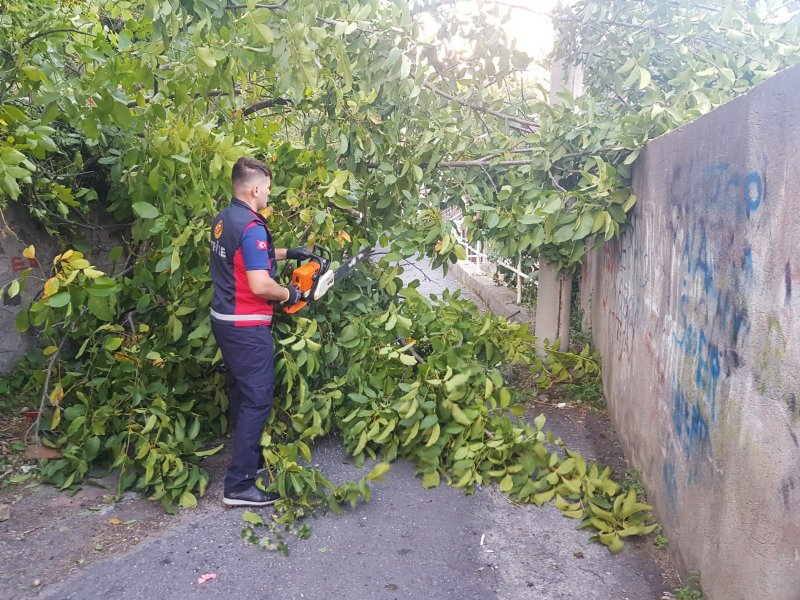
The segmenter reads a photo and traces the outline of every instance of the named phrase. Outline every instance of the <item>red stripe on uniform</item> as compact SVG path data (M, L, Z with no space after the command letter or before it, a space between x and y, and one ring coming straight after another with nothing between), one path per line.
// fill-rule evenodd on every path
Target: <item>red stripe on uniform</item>
M235 309L233 313L238 315L251 314L256 314L273 315L273 308L272 304L254 294L251 289L248 281L243 257L241 248L238 248L234 256L234 284L235 288L234 305ZM261 320L263 321L236 321L235 326L242 326L269 325L269 321Z

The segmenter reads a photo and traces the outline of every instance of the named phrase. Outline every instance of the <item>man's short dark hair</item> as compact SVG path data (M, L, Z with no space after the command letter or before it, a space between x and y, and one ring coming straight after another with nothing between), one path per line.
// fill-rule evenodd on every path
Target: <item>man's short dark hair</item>
M249 157L240 157L234 165L232 171L232 184L234 187L246 184L252 176L259 174L263 175L271 179L272 173L269 167L264 163L257 159Z

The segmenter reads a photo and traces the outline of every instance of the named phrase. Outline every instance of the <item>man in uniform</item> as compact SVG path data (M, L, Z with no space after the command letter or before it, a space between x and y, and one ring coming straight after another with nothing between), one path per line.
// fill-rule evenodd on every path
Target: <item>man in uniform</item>
M230 204L215 217L211 232L211 273L214 291L211 307L212 332L222 352L229 378L228 394L230 427L233 432L233 453L224 484L223 502L227 505L263 506L274 503L278 498L277 494L265 492L256 486L255 480L261 461L260 437L272 406L274 381L273 341L271 329L274 305L278 303L289 306L297 302L301 295L293 285L284 287L275 282L276 260L309 258L307 248L274 248L267 220L258 213L268 205L272 173L264 163L256 159L243 157L238 160L232 170L233 197Z

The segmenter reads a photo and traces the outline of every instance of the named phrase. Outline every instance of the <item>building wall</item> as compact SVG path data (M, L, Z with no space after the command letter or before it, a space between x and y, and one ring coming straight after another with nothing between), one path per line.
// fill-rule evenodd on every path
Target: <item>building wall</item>
M701 571L703 588L710 599L799 600L800 591L800 67L779 73L746 95L677 130L649 143L634 166L634 186L638 199L628 231L593 254L582 271L582 306L603 360L605 387L610 411L629 457L642 471L649 495L682 568Z

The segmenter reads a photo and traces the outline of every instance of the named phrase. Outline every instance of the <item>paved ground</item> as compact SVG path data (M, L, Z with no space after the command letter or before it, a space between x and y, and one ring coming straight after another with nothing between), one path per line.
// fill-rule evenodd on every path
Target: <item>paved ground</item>
M493 487L467 497L458 490L445 487L424 491L409 462L397 461L383 483L374 485L373 501L339 515L325 514L310 520L311 536L306 541L288 535L289 557L245 545L240 538L242 510L224 508L220 503L221 477L216 477L198 509L173 517L140 519L151 527L138 533L143 538L126 553L74 567L72 575L59 582L48 576L48 564L30 566L33 555L24 562L1 566L26 572L25 578L15 572L3 574L10 598L36 597L54 599L248 598L278 600L464 599L551 600L578 598L612 600L657 600L676 585L664 553L654 548L650 539L629 544L621 554L613 557L600 545L587 543L588 536L553 508L516 507ZM550 425L571 447L624 464L605 422L599 435L591 437L583 424L592 414L550 410ZM334 481L358 478L368 471L354 468L336 439L330 438L314 448L314 459ZM105 523L112 513L124 520L143 500L117 506L98 518ZM23 539L16 543L9 536L0 545L0 562L16 550L24 552ZM441 293L442 286L456 285L438 276L424 283L425 292ZM0 525L0 539L26 527L10 521ZM224 468L225 456L212 457L212 474ZM40 568L42 584L31 589L30 576ZM50 554L59 555L58 536L51 535ZM215 573L215 579L198 585L199 575ZM49 487L43 493L57 496ZM260 511L267 520L270 511Z

